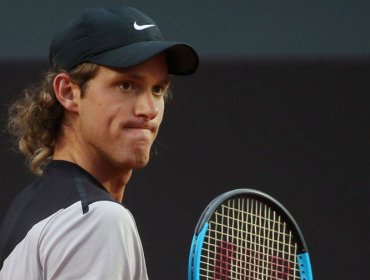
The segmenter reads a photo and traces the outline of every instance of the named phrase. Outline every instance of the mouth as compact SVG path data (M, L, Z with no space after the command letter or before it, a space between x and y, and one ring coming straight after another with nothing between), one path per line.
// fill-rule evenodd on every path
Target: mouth
M130 123L126 123L123 128L126 132L136 135L141 135L156 134L158 128L155 124L146 122L128 122Z

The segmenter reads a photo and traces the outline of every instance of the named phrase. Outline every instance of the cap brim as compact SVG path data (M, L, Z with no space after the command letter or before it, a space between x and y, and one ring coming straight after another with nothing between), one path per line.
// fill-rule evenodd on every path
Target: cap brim
M134 66L144 62L157 55L164 52L167 54L168 68L168 73L176 75L188 75L193 73L197 70L199 63L199 59L197 54L193 48L187 44L176 42L150 41L142 41L104 52L89 58L86 61L92 62L101 65L110 67L125 68Z

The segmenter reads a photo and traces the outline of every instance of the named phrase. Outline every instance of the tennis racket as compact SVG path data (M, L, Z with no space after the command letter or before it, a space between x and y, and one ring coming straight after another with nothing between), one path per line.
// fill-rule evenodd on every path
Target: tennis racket
M225 193L215 198L207 207L199 219L191 245L188 268L188 280L253 280L272 279L276 280L289 279L311 280L313 279L308 251L302 234L296 222L287 210L277 201L266 194L256 190L248 189L237 189Z

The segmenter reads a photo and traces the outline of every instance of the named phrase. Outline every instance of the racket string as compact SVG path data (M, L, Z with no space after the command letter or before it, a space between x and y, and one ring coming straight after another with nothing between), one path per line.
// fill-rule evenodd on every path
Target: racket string
M240 280L255 279L300 279L296 260L297 250L297 245L294 241L291 232L288 230L286 225L274 211L264 204L255 200L238 198L230 200L215 213L209 223L209 232L206 237L201 260L201 275L207 279L219 280L234 279Z

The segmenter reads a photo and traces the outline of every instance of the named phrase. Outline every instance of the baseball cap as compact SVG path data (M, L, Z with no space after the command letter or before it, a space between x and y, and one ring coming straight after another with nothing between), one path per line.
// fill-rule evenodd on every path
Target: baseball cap
M52 68L56 70L70 70L84 62L90 62L109 67L126 68L142 63L159 54L165 52L167 56L168 72L175 75L186 75L194 73L198 67L199 63L199 59L197 54L193 47L185 43L169 41L164 40L157 24L150 18L135 8L129 7L121 7L117 8L89 8L82 11L80 15L76 18L56 35L51 44L49 56L49 63Z

